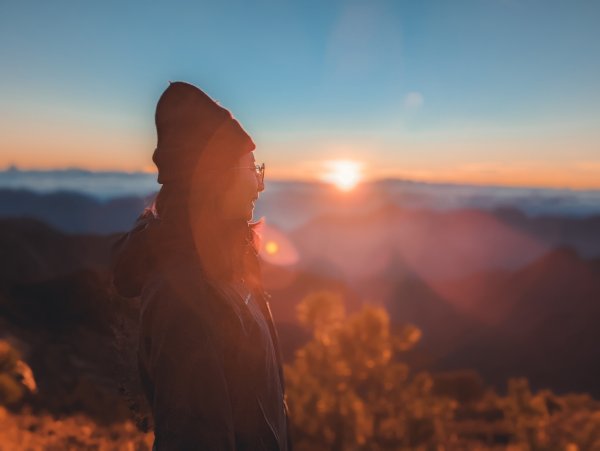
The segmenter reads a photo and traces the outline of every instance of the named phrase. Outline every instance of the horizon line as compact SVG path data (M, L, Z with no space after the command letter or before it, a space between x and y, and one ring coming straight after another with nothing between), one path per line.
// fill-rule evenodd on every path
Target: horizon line
M548 190L561 190L582 192L585 191L600 191L600 186L596 187L585 187L538 185L508 184L493 183L481 183L465 181L422 179L393 176L388 175L379 177L366 177L357 185L382 183L388 181L394 181L427 185L439 185L462 186L481 188L498 188L521 189ZM57 167L49 168L22 168L15 164L10 164L0 169L0 173L8 173L12 172L21 173L44 173L77 172L101 175L106 174L141 175L157 175L158 171L140 170L108 169L92 169L74 166ZM270 177L269 180L275 182L300 182L304 183L330 185L330 183L317 178L278 177Z

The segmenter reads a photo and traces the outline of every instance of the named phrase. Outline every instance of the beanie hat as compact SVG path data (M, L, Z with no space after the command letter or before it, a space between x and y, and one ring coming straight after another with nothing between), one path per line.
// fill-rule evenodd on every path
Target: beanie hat
M155 118L157 133L157 145L152 158L158 169L158 183L181 182L190 181L202 157L203 164L209 164L214 169L223 167L234 162L246 153L255 149L255 145L251 138L234 118L228 110L222 107L201 90L192 84L178 81L170 84L161 96L157 104Z

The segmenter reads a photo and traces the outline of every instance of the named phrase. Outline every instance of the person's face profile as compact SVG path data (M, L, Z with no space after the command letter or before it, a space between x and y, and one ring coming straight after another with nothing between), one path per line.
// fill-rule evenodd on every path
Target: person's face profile
M244 219L249 222L252 218L255 204L260 192L264 190L264 184L256 170L256 164L254 152L248 152L239 159L232 168L226 169L232 173L230 174L233 180L222 196L221 210L222 216L227 219Z

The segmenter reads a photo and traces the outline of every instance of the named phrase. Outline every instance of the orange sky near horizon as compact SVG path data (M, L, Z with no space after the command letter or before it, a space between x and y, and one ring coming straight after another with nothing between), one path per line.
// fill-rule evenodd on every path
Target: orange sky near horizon
M596 162L576 161L567 166L563 164L545 164L537 162L522 164L483 163L479 164L458 164L441 169L421 167L391 169L387 168L373 168L363 172L364 180L368 181L387 178L396 178L416 181L420 182L523 187L542 188L564 188L577 190L600 189L600 164ZM112 171L156 173L156 168L151 164L141 165L133 158L123 158L113 155L101 158L95 163L75 157L69 158L67 152L67 157L59 160L32 155L31 159L15 159L0 158L0 168L6 169L13 165L22 170L45 170L75 168L97 171ZM321 179L319 175L324 172L324 165L319 173L309 174L301 167L293 169L279 166L272 167L266 159L267 167L267 179L313 181ZM319 162L311 162L313 169Z
M331 160L352 160L361 164L363 179L399 178L425 182L465 184L582 189L600 189L600 156L596 150L597 137L586 126L580 131L567 128L554 127L552 131L533 128L526 133L498 130L489 131L482 127L473 126L469 129L458 127L403 139L382 137L378 139L355 137L336 139L316 133L270 135L268 131L251 132L257 145L256 159L267 164L267 179L320 180ZM121 117L99 126L94 118L68 118L39 120L34 127L22 118L15 117L0 124L3 141L0 147L0 169L14 165L21 169L46 169L79 168L97 171L155 172L151 159L155 141L154 123L141 125ZM531 148L544 157L532 159Z
M388 178L406 179L420 182L524 187L547 188L565 188L579 190L600 189L600 165L595 162L573 162L569 168L562 165L542 165L534 162L527 165L516 165L504 167L500 164L482 164L479 170L476 165L458 165L441 170L435 170L424 168L405 169L396 171L388 169L375 169L364 172L364 180L372 180ZM15 165L22 170L46 170L72 168L86 169L93 171L110 171L139 172L156 173L156 168L152 165L138 165L133 161L119 161L126 164L115 165L115 159L102 159L96 165L73 158L58 162L52 159L33 158L29 161L25 160L18 162L0 159L0 167L5 168ZM309 175L301 168L293 169L281 167L271 167L267 159L267 180L292 180L311 181L320 180L318 174Z
M154 114L156 102L170 80L184 80L194 83L232 112L257 143L256 160L266 162L266 178L320 180L330 161L347 160L359 162L365 179L398 178L427 182L600 190L600 58L600 33L597 21L600 5L593 2L566 2L549 7L542 2L478 2L476 6L452 2L427 5L417 2L325 2L318 11L303 2L266 3L248 8L244 1L209 6L194 2L181 9L170 4L149 8L145 1L128 8L90 4L79 8L23 2L7 3L0 18L0 51L4 56L0 80L0 168L46 169L79 168L90 170L153 171L151 157L155 144ZM256 25L251 34L242 26L251 18ZM156 33L155 23L162 23L161 33Z

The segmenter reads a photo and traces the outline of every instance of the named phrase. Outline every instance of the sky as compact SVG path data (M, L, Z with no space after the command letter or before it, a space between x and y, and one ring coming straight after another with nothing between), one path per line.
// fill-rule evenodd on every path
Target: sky
M547 0L391 1L182 1L19 1L0 0L0 167L35 169L75 167L98 170L153 171L151 155L155 146L154 111L156 102L170 80L183 80L196 84L233 113L257 143L256 160L266 162L268 178L315 179L331 160L356 160L366 178L396 177L423 181L600 189L600 2Z

